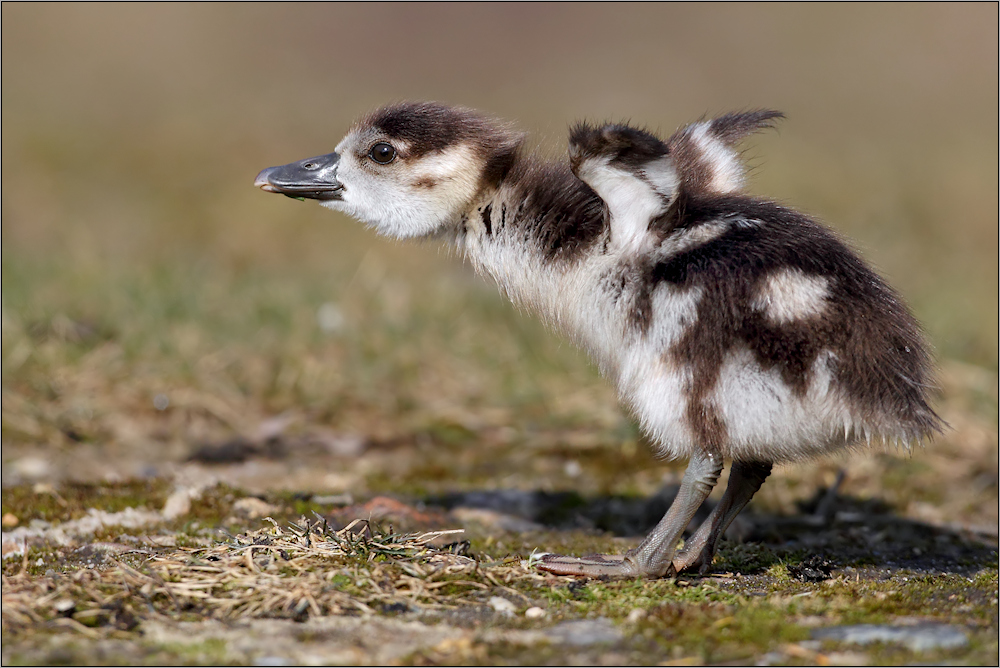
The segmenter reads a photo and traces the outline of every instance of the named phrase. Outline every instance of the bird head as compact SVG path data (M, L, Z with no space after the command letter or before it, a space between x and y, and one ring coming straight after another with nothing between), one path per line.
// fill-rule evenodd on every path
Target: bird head
M469 210L483 190L497 184L514 160L523 136L502 123L465 108L426 102L406 102L383 107L359 119L331 153L263 170L254 183L263 190L298 198L314 199L327 208L344 212L387 236L398 238L424 237L447 232L450 227L458 225L462 214Z

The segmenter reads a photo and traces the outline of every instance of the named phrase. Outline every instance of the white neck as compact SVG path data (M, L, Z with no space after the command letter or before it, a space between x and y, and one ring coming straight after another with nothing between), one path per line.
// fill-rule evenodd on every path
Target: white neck
M617 356L621 349L621 334L606 330L618 329L619 318L609 318L607 299L600 287L600 277L622 261L621 253L586 250L570 255L548 256L544 248L530 235L534 212L529 211L517 216L519 202L510 198L513 194L502 190L488 193L466 213L463 232L455 236L454 242L480 274L491 277L516 306L538 313L550 326L571 338L591 353L603 372L612 377L617 375ZM603 248L607 245L598 239L592 246ZM488 212L489 228L484 220L484 212Z

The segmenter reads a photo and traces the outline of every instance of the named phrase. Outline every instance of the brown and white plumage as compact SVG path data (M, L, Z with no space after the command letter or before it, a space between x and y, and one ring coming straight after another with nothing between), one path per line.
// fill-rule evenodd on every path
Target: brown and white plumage
M932 365L918 325L896 293L830 231L799 212L741 193L744 171L735 146L747 135L782 117L771 111L736 113L684 127L665 141L626 124L578 125L571 130L568 162L543 160L525 149L523 136L506 125L466 109L430 103L403 103L382 108L359 120L332 154L261 172L256 184L268 190L319 199L394 238L439 236L458 246L479 271L492 277L514 301L533 310L588 349L663 456L691 459L680 495L663 521L638 548L621 557L549 557L542 567L555 572L588 575L661 575L673 569L709 566L717 538L762 483L773 464L831 451L873 438L911 442L932 434L942 424L927 401ZM674 553L679 535L716 482L725 458L735 463L722 501L682 555Z

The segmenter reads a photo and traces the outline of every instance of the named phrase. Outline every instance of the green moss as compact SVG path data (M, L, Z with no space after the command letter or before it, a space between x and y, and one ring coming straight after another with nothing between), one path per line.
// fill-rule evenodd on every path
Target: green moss
M713 566L716 571L746 574L753 574L768 570L778 565L779 557L772 549L762 543L732 543L728 541L723 541L715 559Z
M245 662L233 658L227 647L226 643L223 639L210 638L189 643L175 642L151 645L145 648L147 654L143 663L150 665L161 665L173 663L184 665L239 665Z
M860 580L842 579L829 587L828 597L832 608L838 612L846 623L880 623L898 616L917 616L933 618L946 622L965 623L972 621L996 624L996 569L982 572L971 578L956 574L923 574L901 571L886 580Z
M62 565L64 557L59 549L51 547L29 547L27 551L27 559L22 557L3 560L3 576L10 577L23 571L32 576L40 576L50 569Z
M37 492L33 486L19 485L4 487L0 494L3 515L9 513L17 517L20 524L26 524L35 518L49 522L63 522L81 518L92 508L112 513L131 508L159 509L165 502L172 487L168 480L158 478L109 483L87 483L69 482L56 487L46 486Z
M185 532L190 533L203 527L214 528L223 526L225 520L232 515L234 502L238 499L247 496L243 491L223 483L219 483L213 487L203 490L199 497L192 500L190 510L183 518L186 523Z
M773 580L773 585L781 585L788 584L792 579L787 566L785 563L776 563L767 568L766 575Z
M650 609L636 631L646 637L656 639L664 649L680 647L685 655L696 655L707 663L740 660L759 655L785 643L798 641L808 638L808 630L790 622L786 610L765 602L741 602L740 606L708 602L684 605L672 602L659 605Z

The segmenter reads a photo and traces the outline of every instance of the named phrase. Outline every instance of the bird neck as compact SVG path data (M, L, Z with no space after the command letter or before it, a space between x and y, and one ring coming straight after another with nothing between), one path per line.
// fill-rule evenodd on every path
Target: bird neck
M588 186L574 176L566 164L541 160L533 156L523 156L515 162L501 181L482 190L480 196L463 215L454 241L478 271L493 278L504 292L518 305L535 311L560 329L573 333L574 303L582 286L573 277L602 253L606 245L607 229L606 213L602 202Z

